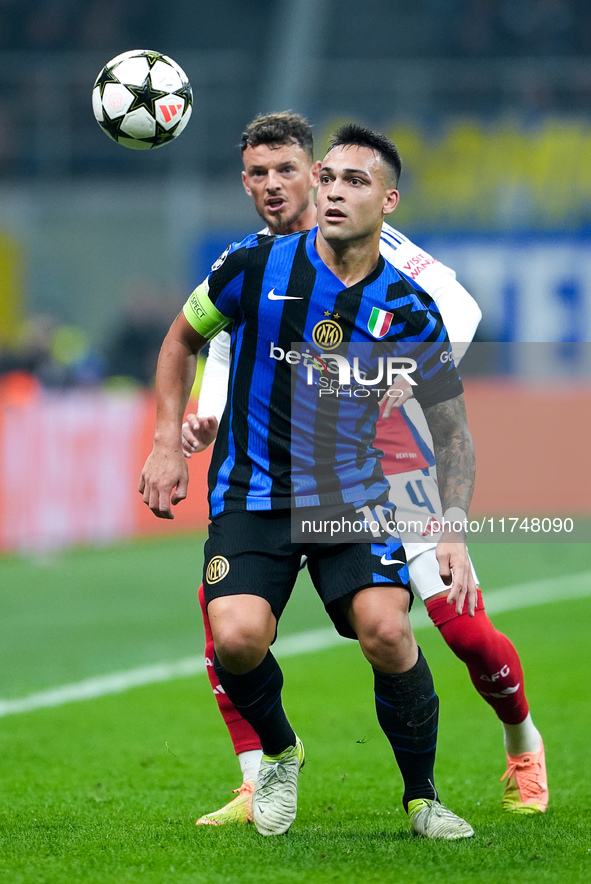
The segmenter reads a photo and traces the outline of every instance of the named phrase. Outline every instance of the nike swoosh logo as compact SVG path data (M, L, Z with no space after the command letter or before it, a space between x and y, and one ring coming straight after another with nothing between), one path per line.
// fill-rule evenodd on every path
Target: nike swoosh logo
M268 298L271 300L302 300L302 297L288 296L279 295L275 294L274 287L268 294Z
M383 555L380 560L383 565L388 565L399 564L403 565L407 563L406 562L398 560L391 560L387 559L385 555Z

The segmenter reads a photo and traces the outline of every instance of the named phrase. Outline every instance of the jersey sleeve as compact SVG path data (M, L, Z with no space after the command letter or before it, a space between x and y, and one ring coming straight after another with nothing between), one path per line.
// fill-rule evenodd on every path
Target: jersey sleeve
M208 340L212 338L235 318L239 311L244 276L251 237L241 242L231 244L214 264L206 280L193 291L183 307L183 312L190 325L201 335Z
M441 314L452 344L454 360L457 364L461 360L473 338L482 316L479 306L466 289L457 281L455 272L423 250L389 225L384 223L380 245L380 250L384 256L395 268L417 284L433 298Z
M433 300L427 293L415 289L412 296L415 300L415 306L409 317L408 336L399 342L397 350L400 355L412 358L416 363L416 370L411 374L416 383L412 388L414 396L423 408L454 398L463 393L463 385L455 363L451 345L441 314ZM408 281L402 281L405 286L409 285Z
M223 331L211 341L203 376L199 397L197 413L199 417L215 416L219 423L226 404L230 357L230 336L227 332Z
M208 281L206 280L193 291L183 307L184 316L192 327L208 341L232 321L232 317L222 314L209 297Z
M452 358L442 360L449 352L449 343L443 348L437 347L433 348L421 345L415 355L418 363L419 379L417 386L413 387L414 396L423 409L463 394L463 385L457 369Z
M447 372L441 372L437 377L433 377L414 388L414 395L422 408L426 408L444 401L457 397L463 393L463 385L458 372L453 363Z
M436 273L434 265L432 277L425 286L425 279L420 284L432 297L440 311L452 345L454 360L458 364L472 341L482 315L481 311L477 303L463 286L456 280L454 271L437 261L439 267Z

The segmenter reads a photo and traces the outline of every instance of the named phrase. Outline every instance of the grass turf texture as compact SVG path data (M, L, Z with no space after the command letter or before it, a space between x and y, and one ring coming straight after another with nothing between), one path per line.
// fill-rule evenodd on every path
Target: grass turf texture
M496 616L495 623L515 641L523 661L532 713L546 740L552 806L543 818L506 818L500 812L504 758L500 726L491 710L474 692L464 670L431 626L417 635L433 670L442 707L436 783L445 802L474 825L477 837L466 843L427 842L412 838L400 803L401 783L389 748L375 721L370 670L354 643L283 661L286 709L306 746L308 762L300 777L300 810L291 832L283 838L263 839L250 827L194 828L196 816L220 806L239 783L238 766L204 675L136 689L120 695L0 719L0 880L5 884L210 882L373 882L423 880L442 882L586 882L591 880L591 843L588 744L591 715L588 700L590 598L560 603L560 590L571 574L589 569L588 546L480 545L472 550L485 589L557 575L556 602ZM118 669L174 659L198 652L202 629L194 591L199 578L201 545L190 538L63 553L45 565L14 559L0 559L2 622L0 696L8 697ZM305 579L293 593L281 634L327 625L323 612Z

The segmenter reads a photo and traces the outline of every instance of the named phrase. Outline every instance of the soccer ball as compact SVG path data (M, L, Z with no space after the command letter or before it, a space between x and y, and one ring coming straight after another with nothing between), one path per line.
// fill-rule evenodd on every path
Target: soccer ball
M144 150L160 147L176 138L186 127L192 113L192 90L186 74L172 59L155 51L143 50L132 50L119 55L108 62L97 78L92 91L92 104L95 118L105 133L116 142L128 148Z

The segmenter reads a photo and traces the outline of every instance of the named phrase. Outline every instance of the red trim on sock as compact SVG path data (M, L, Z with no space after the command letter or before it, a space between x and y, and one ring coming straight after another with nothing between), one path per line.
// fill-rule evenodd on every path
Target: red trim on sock
M475 616L470 618L465 605L461 615L457 615L453 605L448 605L445 597L426 601L426 607L432 621L439 629L445 641L458 658L466 664L471 679L476 689L487 703L492 706L499 719L506 724L519 724L526 718L529 708L525 694L523 672L518 653L509 639L495 628L485 612L482 594L478 589L478 601Z
M214 643L213 636L205 602L203 584L198 589L198 596L203 618L205 633L205 660L207 674L211 684L216 701L223 719L228 729L236 754L246 751L256 750L261 748L260 740L251 725L241 717L221 687L213 667Z

